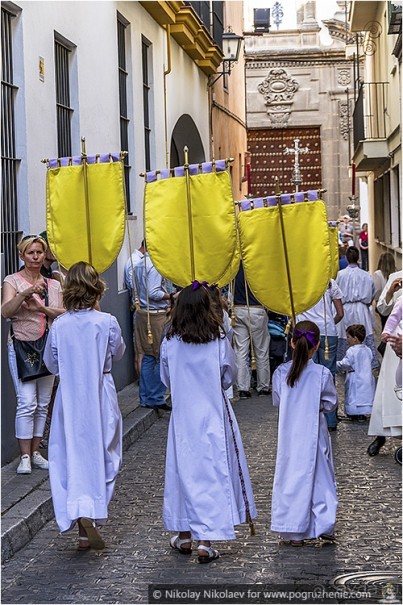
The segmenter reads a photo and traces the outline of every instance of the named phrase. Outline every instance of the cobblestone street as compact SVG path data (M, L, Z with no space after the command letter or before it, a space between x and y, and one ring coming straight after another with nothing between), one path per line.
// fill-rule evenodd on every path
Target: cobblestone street
M60 536L54 521L49 522L24 549L2 566L2 603L121 603L148 602L148 585L153 584L215 585L266 584L280 585L293 584L327 585L343 574L368 574L368 582L376 582L379 575L400 578L401 562L401 467L394 461L394 451L400 444L399 440L389 440L378 456L371 458L365 453L371 438L367 436L368 424L341 420L338 431L331 434L338 486L339 506L335 545L312 544L298 549L279 543L276 535L270 532L270 511L276 447L277 411L271 404L271 398L253 396L251 400L234 402L234 407L239 422L250 470L259 515L256 525L256 536L250 537L247 525L239 526L236 541L216 544L222 558L206 566L198 565L195 551L192 557L184 557L169 548L169 536L163 527L161 516L164 476L165 450L169 414L165 413L124 455L124 460L110 512L110 520L103 533L108 545L105 551L76 552L76 533Z

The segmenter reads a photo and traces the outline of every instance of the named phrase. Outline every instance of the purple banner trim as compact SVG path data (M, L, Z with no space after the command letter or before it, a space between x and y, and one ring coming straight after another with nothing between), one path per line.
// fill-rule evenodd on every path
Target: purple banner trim
M90 156L87 156L87 164L95 164L96 162L96 156L94 155Z
M175 167L174 169L174 173L175 177L181 177L185 175L185 171L183 166L179 166L181 167Z
M72 159L72 165L74 166L81 165L82 161L82 160L81 156L73 156Z
M77 156L58 158L53 158L49 160L49 168L65 167L71 165L77 166L82 164L82 157L79 155L75 155ZM104 154L87 156L87 164L102 163L116 162L120 161L120 152L114 152L110 154Z
M319 199L318 190L310 190L306 192L296 192L292 194L281 194L281 201L282 205L287 205L293 203L303 203L308 197L308 201L314 201ZM267 196L269 197L243 200L240 203L240 207L241 211L250 210L255 208L272 207L277 205L277 196Z
M169 178L171 173L170 169L162 169L160 172L160 179L163 180Z
M157 176L156 171L151 171L146 173L146 182L149 183L154 182L157 180Z
M224 160L217 160L215 164L217 173L218 172L225 171L226 169L226 161Z
M212 162L203 162L202 165L202 172L203 174L207 173L211 173L212 171Z
M193 164L189 165L189 174L192 176L197 175L199 172L199 165L197 164Z

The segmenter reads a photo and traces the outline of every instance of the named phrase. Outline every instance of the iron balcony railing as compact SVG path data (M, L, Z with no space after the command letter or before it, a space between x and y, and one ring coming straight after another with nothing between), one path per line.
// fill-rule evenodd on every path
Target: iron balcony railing
M387 125L386 121L387 103L387 82L363 82L360 85L353 113L353 131L354 149L355 151L361 142L367 140L385 139L387 135Z

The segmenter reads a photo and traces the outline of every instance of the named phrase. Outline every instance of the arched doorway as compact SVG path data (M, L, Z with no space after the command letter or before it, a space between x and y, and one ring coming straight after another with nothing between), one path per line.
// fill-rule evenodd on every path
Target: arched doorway
M183 114L178 120L174 128L172 133L170 155L170 168L180 166L184 164L184 154L183 150L186 145L189 150L189 163L200 163L205 161L205 153L200 135L196 125L191 116L187 114Z

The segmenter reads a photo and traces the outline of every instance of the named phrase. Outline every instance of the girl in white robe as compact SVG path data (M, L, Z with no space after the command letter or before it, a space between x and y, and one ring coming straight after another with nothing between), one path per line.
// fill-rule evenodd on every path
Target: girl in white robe
M105 289L105 284L93 267L82 261L71 267L64 282L63 299L67 311L52 324L45 351L45 362L49 370L60 378L53 411L49 443L49 472L53 504L56 520L61 532L69 531L78 522L79 532L79 550L86 550L91 547L101 550L105 545L99 533L99 526L105 525L108 515L108 506L114 491L115 480L121 463L122 449L122 423L115 385L111 374L112 358L118 360L124 355L125 347L116 317L96 309Z
M345 413L349 416L363 416L367 414L371 414L375 390L375 380L372 370L372 353L368 346L363 344L366 335L365 326L358 324L353 324L347 328L347 340L349 347L344 358L337 362L337 373L346 372L345 385L345 403L344 401Z
M331 372L325 367L315 363L312 359L320 344L320 331L315 323L308 321L301 321L295 327L291 343L293 350L293 360L280 365L274 372L272 381L273 393L273 405L279 407L278 438L276 463L272 497L271 530L279 533L281 538L289 541L294 546L302 546L305 539L320 538L333 541L337 507L338 504L330 438L324 413L332 411L337 405L337 394Z
M161 347L161 362L160 369L162 382L171 390L172 406L167 445L163 513L164 526L168 530L178 532L170 541L171 547L184 554L191 554L192 538L198 541L198 562L207 563L219 557L218 552L211 547L211 540L235 540L235 526L248 520L253 530L252 519L256 517L256 510L246 461L235 415L224 391L236 380L235 356L228 339L221 329L221 319L213 308L208 288L197 281L181 291L172 313L171 325Z

